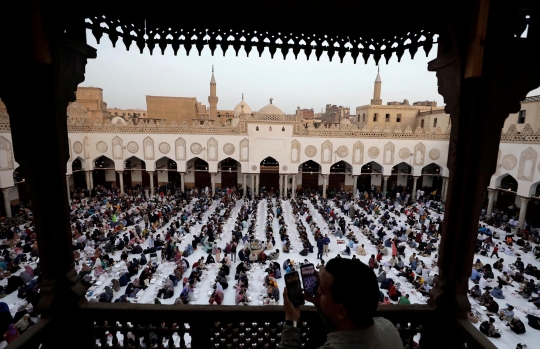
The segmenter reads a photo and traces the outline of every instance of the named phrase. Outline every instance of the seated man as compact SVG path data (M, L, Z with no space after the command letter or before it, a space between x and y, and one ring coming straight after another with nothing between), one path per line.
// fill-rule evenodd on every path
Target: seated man
M480 326L480 331L488 337L499 338L501 337L501 335L494 326L495 320L494 318L490 317L488 321L484 321Z
M495 301L494 301L493 297L489 297L487 301L488 302L483 303L483 304L487 309L488 312L497 314L499 310L499 306L497 302Z
M474 299L479 298L481 295L481 290L479 286L480 285L474 285L469 292L470 296Z
M515 317L506 325L509 326L511 330L517 334L522 334L526 332L526 331L525 327L523 323L519 318Z
M336 258L329 261L320 273L318 294L312 298L306 296L306 300L313 303L332 326L334 330L328 336L325 346L330 348L349 347L382 348L403 348L403 343L394 325L384 318L378 317L372 318L378 306L379 290L376 278L373 272L369 267L358 260ZM286 349L301 348L301 332L297 325L300 318L300 307L294 307L288 297L287 288L283 292L284 299L285 321L281 338L281 348ZM357 301L362 298L362 302Z
M362 256L366 256L366 252L364 248L364 245L363 244L357 248L357 254Z
M277 250L274 252L269 253L268 258L270 260L277 260L279 257L279 249L275 249Z
M514 307L510 305L505 309L501 310L499 313L499 319L502 321L506 321L510 322L514 317L514 311L513 313Z

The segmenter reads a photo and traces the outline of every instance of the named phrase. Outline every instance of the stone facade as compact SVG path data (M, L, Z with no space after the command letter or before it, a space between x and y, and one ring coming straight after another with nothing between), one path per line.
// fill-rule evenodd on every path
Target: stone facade
M429 166L437 165L440 170L436 175L448 178L449 172L447 165L450 131L449 116L432 102L422 102L411 106L407 101L358 107L356 122L327 123L317 128L312 125L304 126L302 114L288 115L271 102L258 111L252 111L243 99L234 111L230 111L233 122L222 123L218 115L217 120L208 120L208 109L194 98L147 96L148 110L146 117L136 118L102 117L110 113L102 99L102 90L97 88L80 88L76 94L80 99L68 106L69 161L67 168L68 178L72 173L72 162L78 160L86 171L94 170L96 159L106 156L114 168L107 169L107 181L115 182L115 171L127 171L126 160L144 161L146 172L158 171L158 183L168 182L167 173L162 171L163 161L174 161L178 172L183 173L185 186L193 186L195 181L194 160L199 159L207 163L206 170L214 174L215 185L221 184L220 162L229 159L238 160L238 183L243 183L243 175L258 175L263 160L270 156L279 163L279 174L294 176L298 187L302 185L302 165L308 161L315 161L320 167L319 186L323 183L322 176L331 175L331 167L342 160L348 169L344 180L345 188L353 188L354 176L365 176L362 167L370 163L371 184L381 188L383 177L394 176L399 169L398 184L409 185L408 177L421 177ZM530 97L522 103L522 109L527 111L526 124L506 124L501 136L499 160L489 187L496 188L503 177L510 175L518 182L517 196L528 197L534 193L540 181L540 162L538 158L540 151L540 98ZM4 188L14 186L13 172L19 167L14 158L8 114L0 109L0 187ZM196 117L198 108L207 116L206 120ZM160 102L162 106L158 114L152 114ZM379 120L373 121L373 112L378 112ZM116 118L121 118L122 122L112 122ZM141 174L133 172L134 178Z

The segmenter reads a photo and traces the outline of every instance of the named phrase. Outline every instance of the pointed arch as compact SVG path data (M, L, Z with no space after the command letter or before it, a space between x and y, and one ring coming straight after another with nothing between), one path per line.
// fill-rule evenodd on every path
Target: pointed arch
M534 183L530 186L529 193L529 197L534 197L532 196L540 197L540 181L539 181L535 183Z
M383 174L383 166L377 162L375 161L371 161L362 166L361 171L362 174Z
M175 161L169 157L165 156L163 156L155 161L155 170L163 170L161 171L175 170L177 169L177 165Z
M363 164L363 159L364 145L361 141L357 141L353 146L353 164Z
M518 174L518 179L532 182L533 180L537 162L538 154L532 147L528 147L528 148L524 150L521 154L519 163Z
M333 145L329 140L326 140L321 146L321 164L330 164L332 163Z
M113 160L106 156L103 155L98 157L93 160L94 169L99 169L104 168L109 169L113 169L115 168L115 164Z
M152 160L155 158L154 151L154 141L151 137L147 136L143 141L143 149L144 159L147 160Z
M508 174L503 174L496 179L495 184L496 188L511 190L515 192L517 192L518 186L519 185L517 181L512 175Z
M384 145L383 162L384 165L394 165L394 161L395 145L390 141Z
M407 175L412 175L414 170L413 171L413 167L409 164L405 162L401 162L397 164L395 164L392 168L392 174Z
M119 136L115 136L112 140L112 147L113 159L123 159L123 141Z
M84 170L84 166L85 160L83 159L79 156L77 156L72 162L71 167L72 165L72 172L76 171L80 171Z
M330 168L330 172L333 173L352 173L352 165L343 159L332 164Z
M421 171L421 174L434 175L441 175L443 170L441 166L433 162L432 162L423 167Z
M136 156L132 156L124 160L124 169L130 170L135 169L146 169L146 165L145 161Z

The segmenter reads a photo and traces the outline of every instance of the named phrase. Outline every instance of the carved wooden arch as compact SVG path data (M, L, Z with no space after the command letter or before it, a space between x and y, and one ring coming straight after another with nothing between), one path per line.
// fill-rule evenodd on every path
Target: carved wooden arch
M353 164L363 164L363 159L364 145L361 141L357 141L353 146L353 150L352 159Z
M112 149L113 159L123 159L123 140L118 136L117 136L112 139Z
M389 142L384 145L383 160L383 164L386 165L392 165L394 164L394 160L395 146L392 142Z
M175 156L176 160L186 160L186 141L181 137L179 137L175 142Z
M531 147L526 148L521 154L519 162L518 175L518 179L533 182L538 157L538 153Z
M151 137L147 136L143 141L143 149L144 159L147 160L154 160L155 157L154 152L154 141Z
M246 138L244 138L240 143L240 160L241 162L245 162L249 161L249 140Z
M294 139L291 143L291 163L298 163L300 162L300 158L301 144L298 140Z
M326 140L321 146L321 164L330 164L332 163L333 145L329 140Z
M212 137L207 142L207 157L208 161L217 161L219 156L218 153L218 141Z

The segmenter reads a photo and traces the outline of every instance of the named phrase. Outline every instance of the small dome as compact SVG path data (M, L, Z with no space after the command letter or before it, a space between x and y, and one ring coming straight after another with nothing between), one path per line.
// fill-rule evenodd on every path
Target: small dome
M243 113L247 114L251 114L252 112L251 108L247 104L243 99L242 100L234 109L233 114L234 112L234 117L239 117L242 112L242 105L243 107Z
M351 121L349 119L345 118L343 118L342 120L341 118L340 124L351 124Z
M257 114L262 115L285 115L283 111L282 110L271 103L259 110Z

